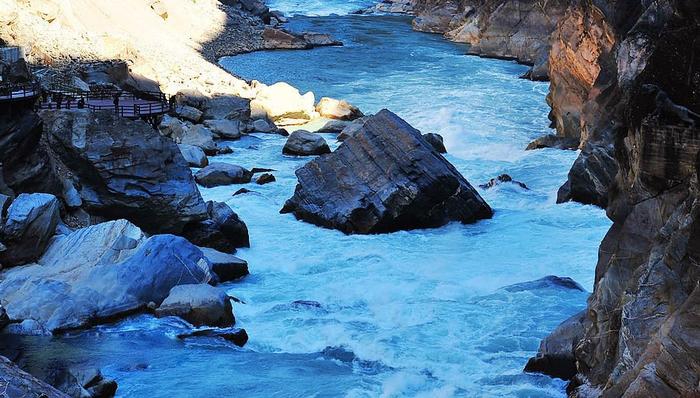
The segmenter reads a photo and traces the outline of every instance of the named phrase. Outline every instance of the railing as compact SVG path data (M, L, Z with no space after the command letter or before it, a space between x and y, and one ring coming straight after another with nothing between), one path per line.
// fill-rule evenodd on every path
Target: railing
M160 92L138 91L130 92L112 88L98 88L87 91L82 91L64 84L56 83L50 85L45 97L41 104L41 109L52 109L81 108L97 111L113 111L119 116L131 118L163 114L170 111L170 105L165 94ZM146 103L132 103L142 100ZM78 105L82 100L82 106Z
M35 81L23 83L4 83L0 82L0 101L12 101L30 99L39 96L41 92L41 88L39 83Z

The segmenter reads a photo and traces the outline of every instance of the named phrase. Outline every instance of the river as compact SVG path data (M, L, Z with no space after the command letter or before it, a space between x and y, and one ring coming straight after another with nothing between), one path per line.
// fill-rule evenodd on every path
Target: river
M231 197L241 186L201 189L206 200L226 201L249 226L252 246L237 253L250 263L251 275L242 281L225 285L230 294L244 301L233 306L238 325L248 331L251 341L242 349L213 339L178 341L174 336L185 327L180 321L140 316L61 338L20 337L28 362L36 366L57 360L96 366L119 382L118 396L179 397L222 396L263 397L564 397L564 381L521 372L542 338L562 321L583 308L593 284L597 247L610 224L601 208L571 203L556 205L556 194L577 154L572 151L551 150L523 151L529 141L549 131L545 98L549 85L517 78L528 69L512 62L467 56L465 46L444 41L440 36L412 32L409 17L346 15L368 1L277 1L270 6L293 15L289 28L331 33L346 45L305 51L275 51L252 53L224 59L220 63L236 75L269 83L284 81L317 95L346 99L368 113L388 108L422 131L444 135L450 161L475 186L505 172L528 185L529 191L508 183L480 193L495 210L494 218L471 225L451 224L441 228L365 236L350 236L304 223L278 212L297 184L293 171L310 159L282 156L283 136L258 133L230 143L235 153L215 158L247 167L275 168L276 183L245 186L255 192ZM586 292L556 286L524 284L548 275L569 276L582 285ZM333 136L326 136L332 147L338 146Z

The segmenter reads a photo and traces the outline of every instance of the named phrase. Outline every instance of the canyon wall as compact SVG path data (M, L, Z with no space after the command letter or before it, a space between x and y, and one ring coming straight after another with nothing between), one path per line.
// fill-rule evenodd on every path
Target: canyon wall
M581 152L559 194L559 201L574 200L607 208L608 216L615 222L600 246L594 289L585 311L566 322L542 343L539 355L528 362L527 371L538 371L571 380L568 391L572 397L700 397L700 232L698 187L700 132L700 4L692 0L584 0L572 2L556 22L551 36L548 65L551 88L547 99L552 109L550 118L560 137L579 139ZM455 21L469 18L469 6L483 11L470 11L492 21L499 15L480 2L426 0L414 5L418 29L454 33ZM460 28L477 53L481 51L486 33L495 27L483 22L473 24L471 37L463 24ZM512 53L508 46L517 42L500 42L500 55ZM505 17L520 30L518 14ZM501 1L494 10L504 10L513 2ZM448 20L444 13L449 11L458 16ZM499 55L497 51L486 51L484 55Z

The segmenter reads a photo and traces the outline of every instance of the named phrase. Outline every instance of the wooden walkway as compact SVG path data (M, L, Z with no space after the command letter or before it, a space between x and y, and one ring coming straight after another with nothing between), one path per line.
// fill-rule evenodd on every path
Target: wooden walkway
M41 86L36 82L30 82L26 83L0 83L0 102L5 102L25 100L37 97L39 97L41 93Z

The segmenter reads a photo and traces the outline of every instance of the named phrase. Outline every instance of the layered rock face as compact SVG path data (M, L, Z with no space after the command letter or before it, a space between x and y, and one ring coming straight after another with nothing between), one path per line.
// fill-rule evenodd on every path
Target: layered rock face
M700 397L700 314L700 272L698 268L700 252L698 185L700 138L700 48L700 6L693 1L668 1L611 3L600 1L575 6L573 12L581 11L586 15L600 14L615 33L614 50L598 57L599 73L583 112L584 125L590 137L608 138L614 146L613 156L619 169L608 195L608 214L614 223L601 245L596 270L595 287L583 319L574 326L558 330L541 347L540 360L567 358L576 370L569 388L570 395L578 397ZM572 347L569 351L549 347ZM552 375L556 368L544 369ZM598 26L592 31L600 32L603 26Z
M568 5L567 1L559 0L416 0L413 11L417 16L413 23L415 30L444 34L450 40L471 44L469 53L489 57L514 59L534 66L526 77L536 80L546 80L548 75L548 55L550 47L550 37L558 21L564 14Z
M492 210L463 176L423 138L420 132L388 110L384 110L367 119L361 129L332 153L313 160L296 172L299 181L294 194L285 204L282 213L293 212L297 218L319 225L340 230L346 233L379 233L407 229L437 227L452 221L470 223L492 216Z
M145 123L120 118L109 112L74 111L70 112L46 112L42 115L47 125L47 137L56 155L76 178L77 189L87 211L112 219L127 218L150 232L180 233L185 224L206 219L206 208L189 169L176 144L165 138Z

